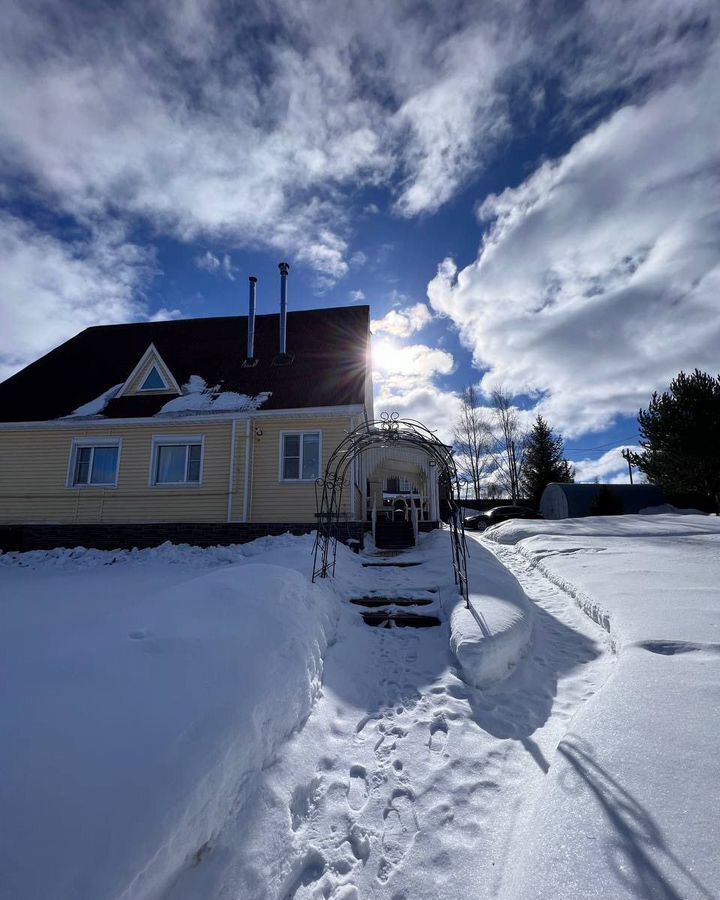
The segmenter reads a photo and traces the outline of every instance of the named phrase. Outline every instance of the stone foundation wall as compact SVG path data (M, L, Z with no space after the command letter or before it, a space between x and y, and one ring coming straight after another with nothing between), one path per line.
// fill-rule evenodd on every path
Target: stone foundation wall
M187 523L127 524L51 524L23 525L0 527L0 549L7 551L23 551L82 546L88 548L109 550L154 547L167 541L204 547L209 546L245 543L267 535L279 535L289 532L296 535L307 534L316 530L316 523L275 523ZM361 522L341 522L339 538L344 541L355 540L362 546L364 526Z

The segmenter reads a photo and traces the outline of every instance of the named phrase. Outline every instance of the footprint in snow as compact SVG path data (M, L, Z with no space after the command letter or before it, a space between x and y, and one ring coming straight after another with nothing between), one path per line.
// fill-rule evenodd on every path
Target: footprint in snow
M347 793L347 801L348 805L352 811L357 812L361 811L367 802L368 796L367 771L362 765L355 765L351 767L349 775L349 783Z
M435 754L439 757L443 752L447 743L448 733L448 728L447 723L440 719L433 722L430 727L430 731L429 746L431 753Z
M383 814L384 823L381 843L383 854L380 860L378 871L378 880L383 883L388 881L393 871L404 858L413 842L418 830L417 821L414 810L414 796L407 790L396 790Z

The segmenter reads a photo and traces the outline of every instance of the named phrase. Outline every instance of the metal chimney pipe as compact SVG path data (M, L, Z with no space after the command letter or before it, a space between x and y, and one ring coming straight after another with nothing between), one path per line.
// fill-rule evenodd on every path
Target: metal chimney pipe
M254 359L255 315L256 317L256 286L258 279L254 276L249 276L249 305L248 320L247 343L247 358L250 360Z
M280 300L280 347L279 352L282 357L286 354L286 334L287 312L287 278L290 266L287 262L280 262L279 267L281 277Z

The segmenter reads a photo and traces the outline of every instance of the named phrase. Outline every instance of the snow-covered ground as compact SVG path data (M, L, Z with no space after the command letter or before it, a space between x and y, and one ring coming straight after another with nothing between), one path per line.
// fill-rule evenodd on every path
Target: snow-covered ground
M720 518L705 516L660 515L608 517L550 522L512 522L485 533L490 539L513 547L557 584L572 592L579 604L609 630L619 654L616 672L606 686L580 711L558 749L533 816L523 854L518 858L510 884L510 896L520 898L615 898L634 897L685 900L720 896L720 818L718 814L720 763Z
M182 866L200 861L213 835L243 804L260 770L270 762L283 740L307 718L320 687L323 656L337 620L336 597L328 585L313 585L296 569L306 569L310 540L280 538L241 548L203 551L166 546L157 550L116 553L77 550L0 556L0 573L0 811L0 896L9 900L98 900L157 896Z
M714 519L661 517L507 525L469 543L469 567L474 613L464 611L453 583L448 533L435 531L401 561L339 551L336 579L311 585L311 538L267 538L241 547L208 549L167 547L133 552L66 551L0 555L0 715L5 735L0 747L0 896L20 900L320 900L456 898L714 898L718 880L717 827L711 815L717 770L717 617L712 614L720 531ZM366 598L423 601L416 611L439 617L439 628L370 628L353 599ZM683 608L678 616L667 609L673 589Z

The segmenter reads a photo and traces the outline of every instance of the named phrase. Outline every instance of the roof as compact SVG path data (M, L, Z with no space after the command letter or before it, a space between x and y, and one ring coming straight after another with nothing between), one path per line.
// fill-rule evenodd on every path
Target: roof
M547 486L545 490L559 490L564 493L567 503L569 519L588 515L596 496L601 488L608 488L612 494L623 502L624 513L629 514L637 513L642 509L664 503L665 499L662 490L657 486L646 484L607 484L585 483L552 483ZM544 497L541 501L541 507Z
M0 422L46 421L66 416L116 385L123 383L152 342L181 386L195 374L223 390L254 396L267 391L272 396L261 405L263 410L355 405L364 403L368 362L369 306L354 306L289 312L287 318L287 351L295 355L290 365L272 365L279 349L279 314L256 316L254 367L243 367L247 346L247 316L217 317L90 327L0 384ZM105 418L146 417L154 415L171 398L167 395L125 396L110 400L102 413Z

